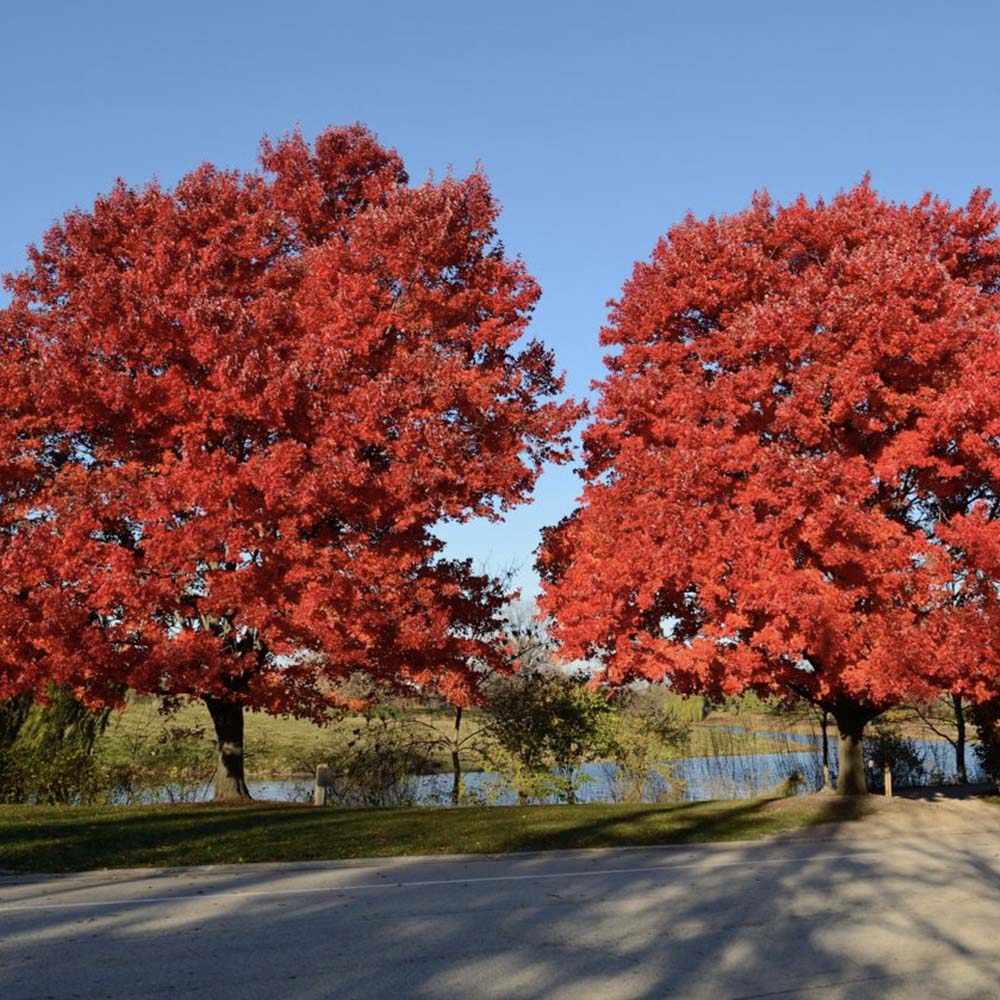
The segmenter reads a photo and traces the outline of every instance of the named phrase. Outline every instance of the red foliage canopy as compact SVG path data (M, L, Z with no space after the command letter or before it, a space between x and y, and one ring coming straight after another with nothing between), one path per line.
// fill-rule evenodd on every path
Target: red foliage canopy
M430 683L460 702L470 690L469 659L496 656L487 642L502 597L497 586L462 563L442 561L432 527L440 520L499 515L528 498L542 461L565 458L565 435L578 409L553 399L562 389L549 352L537 341L517 350L539 288L519 261L507 259L495 239L496 207L483 174L411 187L399 157L359 126L327 130L311 148L297 135L261 146L262 173L243 174L202 165L171 189L118 185L88 211L73 211L47 233L22 274L6 279L13 298L0 320L0 697L58 682L72 685L92 700L115 700L124 687L166 695L208 696L275 711L311 714L323 705L325 682L360 668L388 681Z
M681 689L725 693L744 690L802 696L832 709L847 704L870 716L901 698L996 682L1000 662L950 656L982 626L982 615L959 622L968 550L983 539L982 578L1000 579L1000 532L977 502L1000 508L999 210L981 190L960 210L928 196L912 206L881 201L866 182L830 202L776 207L763 195L735 217L685 220L659 242L649 262L637 264L601 338L613 348L594 421L585 433L585 485L579 510L547 533L540 555L545 609L553 615L565 655L601 657L610 681L668 677Z

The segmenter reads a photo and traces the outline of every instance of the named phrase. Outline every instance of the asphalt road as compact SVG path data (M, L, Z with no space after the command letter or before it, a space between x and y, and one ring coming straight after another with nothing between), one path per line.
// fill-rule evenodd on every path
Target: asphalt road
M656 997L727 998L1000 998L1000 835L976 834L955 838L878 838L857 842L815 841L347 863L267 865L0 879L0 997L6 1000L172 997L213 998L549 998L553 1000Z

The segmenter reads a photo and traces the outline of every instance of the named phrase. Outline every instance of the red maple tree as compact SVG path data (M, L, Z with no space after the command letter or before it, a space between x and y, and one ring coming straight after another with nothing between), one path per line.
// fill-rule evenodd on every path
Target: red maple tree
M28 268L5 281L13 298L0 319L0 695L64 684L91 702L120 703L126 690L205 700L221 747L216 797L244 797L243 708L322 718L335 681L359 669L386 683L431 686L459 704L470 696L476 677L469 663L496 662L500 652L490 643L504 596L493 581L443 557L433 527L442 520L497 516L528 498L543 462L566 459L566 434L579 410L556 399L562 387L551 353L536 341L516 348L540 292L520 261L506 258L494 232L497 208L483 173L410 187L402 161L361 126L326 130L311 147L298 135L261 146L261 172L242 173L201 166L171 189L118 185L86 211L70 211L28 254Z
M599 657L611 682L668 678L677 689L720 695L746 691L808 700L829 710L840 728L839 791L865 792L861 740L866 723L904 698L929 697L941 689L995 691L999 660L984 654L984 601L996 602L995 580L1000 579L1000 526L981 507L1000 512L999 210L981 190L959 209L928 196L913 205L886 203L865 182L827 203L776 206L763 194L742 214L702 221L689 217L658 243L650 260L636 265L601 337L612 348L594 420L585 433L584 491L577 512L546 532L538 563L544 578L543 609L555 617L555 633L567 657ZM974 606L965 566L982 540L980 604Z

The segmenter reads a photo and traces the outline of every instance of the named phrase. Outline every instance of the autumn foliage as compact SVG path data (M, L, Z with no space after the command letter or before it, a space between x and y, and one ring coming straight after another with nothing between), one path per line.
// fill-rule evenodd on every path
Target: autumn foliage
M610 353L594 419L585 434L584 488L578 511L547 532L538 563L545 579L544 607L553 617L565 657L599 657L611 682L668 678L677 689L722 694L744 691L805 699L828 708L841 726L841 791L863 791L858 742L865 723L899 700L951 689L984 698L998 683L996 581L1000 580L1000 391L998 207L980 190L960 209L928 196L913 205L887 203L866 182L826 203L777 206L761 195L741 214L701 221L689 217L658 243L649 261L637 264L601 336Z
M493 582L441 557L433 526L445 519L497 516L528 498L542 462L562 459L576 407L554 400L562 388L550 353L538 342L516 347L540 292L520 261L507 258L494 236L497 208L483 174L410 186L399 156L357 126L327 130L311 148L299 135L261 145L261 172L239 173L202 165L172 188L117 186L87 210L71 211L29 250L27 269L6 280L12 299L0 323L0 697L65 684L92 702L117 703L127 690L206 699L224 742L239 742L242 707L309 716L322 714L333 681L361 669L388 683L430 685L460 704L473 687L470 663L497 660L491 637L503 596Z

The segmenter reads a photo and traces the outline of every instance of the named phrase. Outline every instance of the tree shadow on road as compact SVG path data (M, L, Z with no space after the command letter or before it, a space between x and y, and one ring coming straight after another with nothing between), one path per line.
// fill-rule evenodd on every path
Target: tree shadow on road
M868 1000L873 997L972 998L997 996L1000 950L995 933L1000 916L997 838L864 838L855 831L849 841L795 839L699 847L697 841L759 819L762 803L748 801L713 817L690 810L679 838L688 846L455 860L385 861L346 870L342 867L254 868L189 876L187 900L169 905L151 900L102 908L27 910L2 913L4 1000L84 995L141 996L337 998L582 998L709 997L713 1000L775 996ZM870 807L863 801L829 799L819 814L828 819L857 819ZM596 820L581 839L597 843L614 831L607 820ZM616 821L641 823L646 812L638 810ZM130 876L115 876L125 896ZM58 979L44 980L46 969L59 969ZM530 851L530 836L518 846Z

